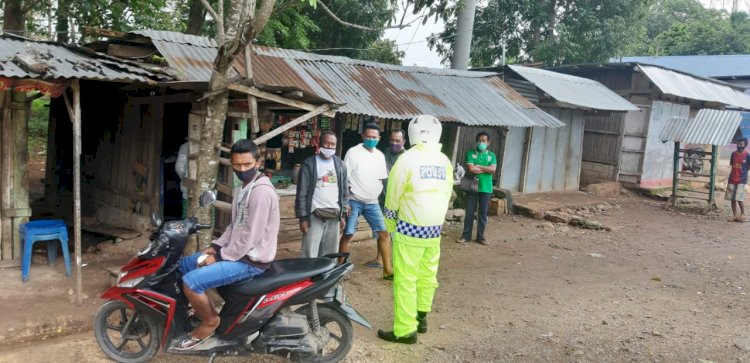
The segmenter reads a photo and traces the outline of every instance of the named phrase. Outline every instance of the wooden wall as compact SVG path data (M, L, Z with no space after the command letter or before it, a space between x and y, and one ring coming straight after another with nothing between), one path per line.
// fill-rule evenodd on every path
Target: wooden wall
M20 238L18 232L20 224L27 222L31 212L29 208L29 183L27 170L28 160L28 120L30 108L26 100L26 94L22 92L15 92L5 91L0 94L0 109L2 113L0 119L0 260L9 260L20 259Z

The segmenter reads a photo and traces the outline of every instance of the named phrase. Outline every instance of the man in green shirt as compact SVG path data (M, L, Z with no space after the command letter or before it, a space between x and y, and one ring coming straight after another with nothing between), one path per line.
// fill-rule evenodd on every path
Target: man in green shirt
M497 159L494 153L488 150L490 139L489 134L485 132L479 132L476 137L477 147L467 152L466 156L467 172L474 175L478 180L478 193L467 192L466 209L463 232L461 238L456 242L465 243L471 239L475 212L478 204L478 217L476 241L484 246L488 244L484 236L484 231L486 226L490 199L493 191L493 176L496 170Z

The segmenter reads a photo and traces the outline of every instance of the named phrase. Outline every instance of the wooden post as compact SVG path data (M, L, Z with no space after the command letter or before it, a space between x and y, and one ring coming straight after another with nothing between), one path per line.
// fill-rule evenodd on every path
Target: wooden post
M71 85L73 92L73 136L74 150L73 154L74 170L74 226L76 273L76 302L79 306L82 305L82 267L81 244L81 204L80 171L81 141L81 120L80 97L80 84L78 79L72 81Z
M255 140L253 141L258 145L259 145L284 132L322 113L327 112L332 109L332 106L328 104L325 104L283 125L263 135Z
M679 179L680 149L680 142L675 142L674 146L673 161L673 177L672 188L671 205L674 207L678 203L676 202L677 198Z
M712 145L710 171L709 196L708 207L708 211L710 211L717 208L716 204L715 195L716 180L717 172L718 150L718 145Z
M4 260L20 259L21 255L20 237L18 233L21 225L26 222L31 214L29 207L28 162L28 123L29 107L26 101L26 92L16 92L8 91L4 93L2 126L0 132L2 139L0 149L0 184L2 188L0 195L0 215L2 215L0 226L2 244L0 248L0 257Z
M252 138L253 140L259 131L259 123L257 102L257 98L252 95L247 95L250 118L250 130L252 134L251 140ZM250 84L254 85L253 77L252 64L252 49L253 45L251 43L246 46L245 50L246 72L246 79ZM248 136L246 134L241 138L245 138Z
M11 112L10 91L2 92L2 119L0 119L0 259L5 260L12 260L12 243L10 218L5 215L4 211L9 205L11 199L12 181L12 174L9 169L10 165L11 151L13 143L11 129Z
M457 126L456 129L454 141L452 150L451 155L451 162L454 168L458 160L457 161L458 153L458 148L460 143L461 131L461 126Z
M524 153L522 157L522 162L520 174L519 192L523 194L526 189L526 181L527 177L526 174L528 170L528 164L530 156L531 149L531 145L533 134L533 127L528 127L526 131L524 149Z

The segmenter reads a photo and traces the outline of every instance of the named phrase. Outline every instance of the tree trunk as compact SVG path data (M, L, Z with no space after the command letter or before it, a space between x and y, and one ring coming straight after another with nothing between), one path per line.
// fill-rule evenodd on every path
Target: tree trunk
M188 34L198 35L202 34L202 29L205 22L206 11L202 4L201 4L200 0L190 0L189 5L189 9L186 32Z
M58 0L58 8L56 16L56 23L57 41L61 43L67 43L70 41L69 32L69 23L70 7L71 3L70 0Z
M3 17L3 32L20 35L24 35L25 25L25 15L23 12L23 0L4 0Z

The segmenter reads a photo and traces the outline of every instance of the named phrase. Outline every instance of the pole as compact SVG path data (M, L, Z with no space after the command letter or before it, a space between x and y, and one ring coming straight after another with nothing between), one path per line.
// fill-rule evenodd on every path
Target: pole
M680 143L676 141L674 146L673 169L673 174L672 193L671 202L673 207L676 206L677 193L679 177L678 178L679 173L680 151Z
M80 178L81 133L80 85L78 79L72 81L74 118L73 123L73 133L74 151L73 155L74 169L74 227L75 249L76 268L75 272L76 276L76 302L78 306L82 305L82 268L81 245L81 201Z
M454 52L451 61L451 69L467 70L469 63L471 46L476 6L476 0L462 0L459 4L459 12L457 18L457 24L454 47Z

